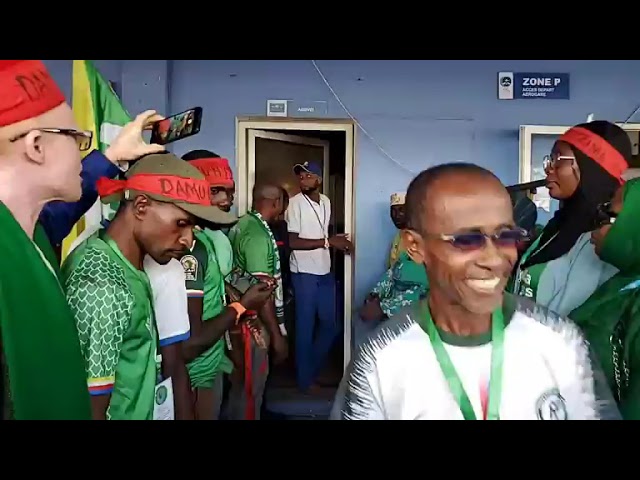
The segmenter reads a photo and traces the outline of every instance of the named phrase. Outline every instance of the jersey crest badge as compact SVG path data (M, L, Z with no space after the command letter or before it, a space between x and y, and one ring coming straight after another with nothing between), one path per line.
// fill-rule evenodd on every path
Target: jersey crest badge
M192 255L186 255L181 258L180 262L184 270L186 281L196 281L198 268L198 262L196 258Z
M538 399L536 403L536 412L538 420L568 420L568 416L565 399L563 398L558 389L554 388L543 393Z

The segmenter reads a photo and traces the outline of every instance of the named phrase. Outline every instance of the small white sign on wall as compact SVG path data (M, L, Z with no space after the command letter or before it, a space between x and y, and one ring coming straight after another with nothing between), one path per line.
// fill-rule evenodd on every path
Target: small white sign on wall
M288 100L267 100L267 117L287 117L288 111Z
M498 72L498 99L503 100L514 100L514 76L513 72Z

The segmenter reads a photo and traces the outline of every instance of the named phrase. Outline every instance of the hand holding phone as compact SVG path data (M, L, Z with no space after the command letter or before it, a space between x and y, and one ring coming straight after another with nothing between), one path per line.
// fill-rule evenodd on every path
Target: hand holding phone
M151 143L161 145L165 145L194 135L200 132L202 117L202 107L195 107L193 108L158 121L153 124L151 139Z
M239 302L248 310L258 311L269 298L273 292L274 287L265 282L261 282L251 286L246 292L245 292Z
M105 156L114 163L134 161L145 155L162 152L164 148L157 144L147 144L142 137L142 131L152 129L153 125L164 119L153 110L148 110L138 115L135 119L124 126L105 152Z

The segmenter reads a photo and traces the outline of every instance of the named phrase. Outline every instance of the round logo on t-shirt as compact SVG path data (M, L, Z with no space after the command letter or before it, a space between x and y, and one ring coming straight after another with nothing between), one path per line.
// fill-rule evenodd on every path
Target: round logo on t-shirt
M168 394L167 396L168 391L166 387L165 386L161 386L157 389L155 399L157 405L161 405L166 401Z
M536 402L536 408L537 418L540 420L567 420L568 417L565 400L557 389L551 389L541 395Z

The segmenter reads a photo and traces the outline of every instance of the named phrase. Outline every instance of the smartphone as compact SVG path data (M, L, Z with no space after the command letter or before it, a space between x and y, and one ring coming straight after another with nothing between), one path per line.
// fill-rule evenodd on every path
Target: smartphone
M153 124L150 142L155 144L164 145L192 136L199 133L201 127L202 113L202 107L195 107L180 113L170 116Z

